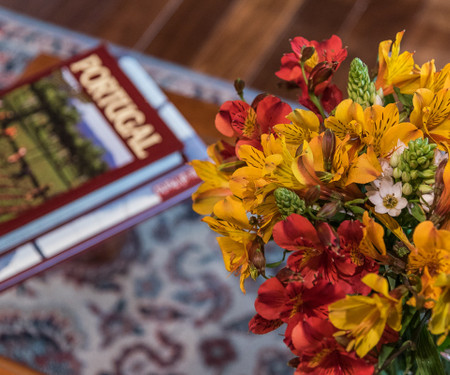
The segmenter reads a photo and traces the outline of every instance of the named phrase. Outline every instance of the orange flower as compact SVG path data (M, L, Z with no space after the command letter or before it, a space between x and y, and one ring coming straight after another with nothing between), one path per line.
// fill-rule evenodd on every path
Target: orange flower
M394 43L390 40L383 41L379 45L379 51L378 55L379 63L378 75L375 83L377 91L381 87L385 96L393 92L393 84L397 81L409 78L414 66L413 54L405 51L400 55L400 45L404 32L404 31L396 33L396 38Z

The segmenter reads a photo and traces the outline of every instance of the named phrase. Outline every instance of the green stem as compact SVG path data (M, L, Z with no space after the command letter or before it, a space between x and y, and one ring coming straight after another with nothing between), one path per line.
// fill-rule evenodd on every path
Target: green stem
M410 340L404 342L402 346L387 359L384 363L382 367L376 370L376 374L380 373L384 370L389 367L392 362L406 350L414 347L414 343Z
M313 93L309 92L309 97L310 99L317 108L319 111L322 117L322 119L324 119L326 118L324 110L317 96Z
M281 265L284 261L286 257L286 254L289 252L286 250L284 250L282 259L280 261L266 264L266 267L271 268L277 267L277 266Z
M326 118L324 110L317 96L313 93L308 91L309 97L310 99L319 111L323 119L325 119ZM306 85L308 88L308 80L306 76L306 72L304 66L304 62L300 62L300 65L302 73Z

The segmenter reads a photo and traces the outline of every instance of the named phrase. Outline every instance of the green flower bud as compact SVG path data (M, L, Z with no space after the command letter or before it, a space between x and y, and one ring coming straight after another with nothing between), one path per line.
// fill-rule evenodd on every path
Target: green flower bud
M397 167L393 169L393 177L396 179L398 179L402 177L402 172L400 168Z
M419 165L417 161L413 160L410 162L410 168L413 168L414 169L418 167Z
M428 160L425 156L420 156L417 160L417 161L420 165L424 165Z
M425 155L427 158L427 159L431 160L435 159L434 158L435 151L433 150L431 151L430 151Z
M412 180L414 180L419 176L419 172L415 169L414 169L410 171L410 176Z
M392 168L396 168L399 165L400 161L400 154L396 152L392 155L392 156L390 160L390 165Z
M402 244L395 244L393 247L394 251L396 252L398 256L402 258L403 257L409 254L410 251L409 251L407 247Z
M403 182L405 182L405 183L410 181L411 179L410 175L408 174L410 173L404 172L403 172L401 177Z
M423 184L421 184L418 188L419 191L424 194L430 193L434 190L433 189L431 186Z
M277 206L281 215L283 219L287 218L291 213L303 214L305 210L305 202L294 192L290 190L283 187L275 189L274 194Z
M419 177L425 179L434 178L435 174L435 172L429 169L427 169L423 171L419 171L418 174Z
M402 187L402 191L403 195L407 195L405 196L412 194L413 190L411 184L409 183L404 183Z
M369 72L367 67L359 58L355 58L351 63L350 68L348 79L348 85L347 90L349 98L358 103L364 108L365 108L374 104L376 97L376 92L374 83L370 79Z
M259 275L259 271L257 270L255 266L251 265L250 264L249 270L250 268L250 275L253 280L256 280Z

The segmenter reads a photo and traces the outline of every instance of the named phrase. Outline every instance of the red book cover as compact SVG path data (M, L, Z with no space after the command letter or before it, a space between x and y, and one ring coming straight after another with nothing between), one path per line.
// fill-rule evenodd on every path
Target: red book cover
M0 237L0 250L6 250L7 243L2 244L2 237L43 217L47 218L42 229L47 230L95 206L126 192L145 182L182 164L182 144L120 68L113 56L103 46L75 57L37 75L0 92ZM58 216L50 215L57 212Z

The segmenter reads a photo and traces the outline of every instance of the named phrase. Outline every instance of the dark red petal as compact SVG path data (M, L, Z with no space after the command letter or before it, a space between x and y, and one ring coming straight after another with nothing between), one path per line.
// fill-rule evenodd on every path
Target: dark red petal
M250 320L249 325L249 329L252 333L257 334L264 334L272 331L280 327L283 323L281 320L270 320L263 318L261 315L257 314Z
M278 98L274 96L267 96L259 102L256 110L257 116L257 122L260 128L261 134L266 133L271 133L272 126L279 124L287 124L291 122L285 117L292 112L291 108L288 104L283 102Z
M339 245L339 239L334 230L328 223L322 222L318 224L317 225L317 230L318 236L321 242L324 247L338 247Z
M255 301L255 308L258 314L259 314L264 318L268 320L275 320L279 319L281 314L286 310L286 304L289 300L285 289L282 283L278 279L274 277L267 280L261 285L258 291L258 296Z
M363 225L360 221L354 220L347 220L342 222L339 227L337 231L340 238L346 241L346 243L350 243L359 244L363 237Z
M215 125L218 131L224 135L228 137L232 137L236 135L231 125L237 113L245 111L249 108L249 104L239 100L234 101L227 101L221 105L215 119Z
M309 220L302 216L297 214L291 214L287 219L279 222L273 227L273 237L276 243L281 247L288 250L298 250L300 246L316 247L321 248L321 243L318 237L317 232L313 225L309 221Z
M336 330L331 323L327 320L315 317L310 317L301 321L292 329L291 338L294 348L300 353L312 353L317 350L317 348L321 346L324 340L332 336Z

